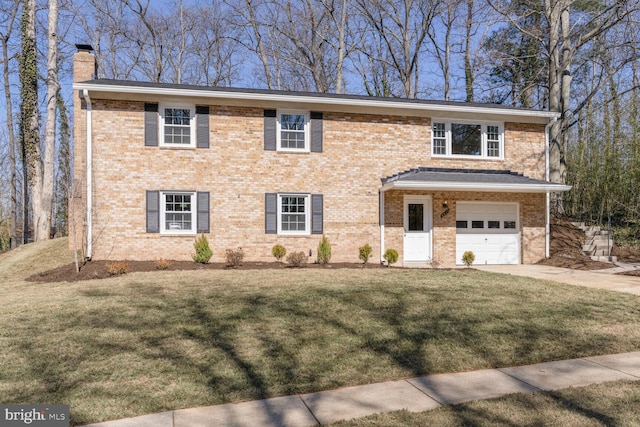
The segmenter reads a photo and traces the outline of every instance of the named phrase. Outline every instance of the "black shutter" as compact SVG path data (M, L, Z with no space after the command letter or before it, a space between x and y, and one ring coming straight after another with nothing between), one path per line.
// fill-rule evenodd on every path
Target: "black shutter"
M265 193L265 234L277 234L277 193Z
M311 194L311 210L312 214L311 223L311 234L323 234L323 194Z
M277 130L276 110L264 110L264 150L276 151Z
M210 192L197 192L197 233L210 233L210 216L209 212L210 208Z
M160 230L160 219L159 210L160 204L159 195L159 191L146 191L146 232L151 233L158 233Z
M196 106L196 144L197 148L209 148L209 140L210 136L209 129L209 106Z
M323 152L323 112L310 112L311 130L311 143L310 152Z
M145 121L144 126L144 136L145 146L158 146L158 104L144 103L144 109L145 113L144 114Z

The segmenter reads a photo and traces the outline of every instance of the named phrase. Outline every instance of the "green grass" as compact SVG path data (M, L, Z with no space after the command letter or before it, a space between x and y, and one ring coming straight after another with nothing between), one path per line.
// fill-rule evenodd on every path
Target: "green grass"
M428 374L518 365L592 355L637 351L640 347L640 297L471 270L443 271L384 269L323 270L309 269L238 271L199 271L135 273L104 280L48 284L25 282L26 276L72 260L63 240L33 245L0 256L0 402L69 403L73 425L176 409L308 392Z
M332 427L369 427L378 426L393 427L416 426L459 427L465 426L506 427L518 426L523 427L640 427L640 382L619 381L576 388L570 388L558 391L532 394L515 394L494 399L477 401L456 405L440 407L431 411L416 413L400 411L331 424Z

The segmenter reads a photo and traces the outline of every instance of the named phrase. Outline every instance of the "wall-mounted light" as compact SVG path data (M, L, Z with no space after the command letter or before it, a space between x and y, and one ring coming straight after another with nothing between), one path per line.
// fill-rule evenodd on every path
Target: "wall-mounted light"
M446 209L448 208L448 201L445 200L442 205L443 208Z
M312 251L313 250L309 249L309 257L313 256L312 255Z

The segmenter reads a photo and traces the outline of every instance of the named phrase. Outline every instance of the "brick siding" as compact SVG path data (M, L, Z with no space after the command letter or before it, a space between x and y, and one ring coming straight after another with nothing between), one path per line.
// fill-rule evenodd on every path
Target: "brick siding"
M420 166L454 168L509 169L537 179L544 179L544 125L505 123L505 160L495 161L483 159L464 160L431 157L431 123L429 118L389 116L366 114L324 113L323 153L285 153L263 150L263 109L210 105L210 149L181 149L144 146L144 102L93 99L93 255L95 259L148 259L165 258L188 260L193 252L194 236L168 236L145 232L145 190L189 190L210 192L210 231L208 238L214 253L212 261L223 261L225 248L243 247L246 260L272 261L271 248L276 242L284 245L288 251L312 251L314 260L320 236L285 236L264 234L264 194L268 192L303 192L324 194L324 232L331 242L334 261L358 262L358 247L368 243L374 248L372 262L378 262L380 253L379 198L380 178ZM455 264L455 201L511 201L520 203L522 262L533 263L545 256L545 207L544 194L437 192L412 192L433 196L433 254L447 264ZM390 191L385 194L385 246L396 248L402 257L402 195L409 192ZM86 160L84 140L85 114L79 99L75 105L75 165L77 189L83 185ZM77 203L76 213L83 213L84 194L80 191L73 200ZM438 208L445 199L452 211L442 219ZM71 222L82 224L82 218Z

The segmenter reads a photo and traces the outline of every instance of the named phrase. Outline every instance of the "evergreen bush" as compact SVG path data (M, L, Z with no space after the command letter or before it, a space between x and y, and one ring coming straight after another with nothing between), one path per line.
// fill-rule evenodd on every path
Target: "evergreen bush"
M364 264L367 264L369 259L372 255L372 249L371 247L368 243L363 246L359 248L359 259L363 261Z
M383 257L387 262L389 266L397 262L399 256L397 250L393 249L387 249L385 252Z
M470 267L475 260L475 256L473 252L471 251L466 251L463 253L462 260L466 267Z
M203 233L201 237L197 238L194 244L195 253L192 257L195 262L204 264L208 263L213 254L206 237Z
M317 249L317 263L322 264L328 264L331 258L331 245L328 239L323 235Z
M273 246L272 250L272 254L276 259L279 263L286 254L286 250L284 246L279 244L277 244Z

